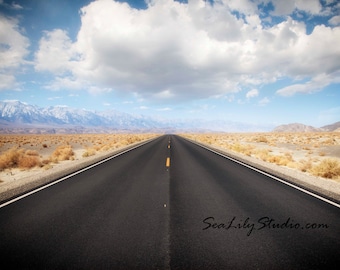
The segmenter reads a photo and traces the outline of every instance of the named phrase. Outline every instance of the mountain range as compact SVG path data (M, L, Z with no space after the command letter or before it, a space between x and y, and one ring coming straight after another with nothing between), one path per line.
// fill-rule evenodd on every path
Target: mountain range
M273 132L340 132L340 121L333 124L328 125L318 128L312 126L306 125L299 123L294 123L283 125L278 126L275 128L274 128Z
M122 132L154 132L167 133L190 132L266 132L270 131L277 132L308 132L331 131L340 131L340 122L318 128L298 123L276 126L261 126L253 124L224 120L180 119L162 119L139 115L133 115L115 110L97 111L92 111L84 109L78 109L65 106L52 106L44 108L15 100L10 101L0 101L0 133L99 133Z
M14 100L12 101L0 101L0 133L97 133L120 132L160 132L165 133L188 132L254 132L269 131L274 127L270 126L260 126L251 124L220 120L182 119L161 119L140 115L133 115L115 110L97 111L93 111L82 109L78 109L65 106L51 106L45 108Z

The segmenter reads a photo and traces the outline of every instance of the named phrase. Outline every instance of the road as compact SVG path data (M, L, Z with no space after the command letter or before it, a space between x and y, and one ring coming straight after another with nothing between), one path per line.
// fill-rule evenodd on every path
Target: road
M42 269L336 269L340 262L340 209L335 206L227 159L177 136L164 135L135 149L73 176L63 181L0 208L0 263L11 268Z

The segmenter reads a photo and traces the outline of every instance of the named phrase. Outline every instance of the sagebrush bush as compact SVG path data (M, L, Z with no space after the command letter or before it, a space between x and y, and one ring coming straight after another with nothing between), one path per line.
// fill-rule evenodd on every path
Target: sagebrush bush
M67 160L71 160L74 159L74 153L71 146L69 145L61 145L60 147L59 145L51 155L50 158L51 161L55 162Z
M322 160L320 163L314 166L310 169L310 171L313 175L320 176L326 178L332 179L336 179L340 177L340 164L339 160L330 158L329 158Z
M262 135L263 136L259 136L254 139L255 143L256 142L268 143L269 142L267 138L266 137Z
M0 170L2 170L10 168L15 168L28 169L36 166L40 166L41 163L38 152L31 150L12 148L0 155Z
M83 157L87 157L92 156L96 154L96 150L92 148L90 148L86 150L82 155Z
M22 155L18 162L18 167L24 169L29 169L40 165L41 163L39 157L35 156L26 155Z
M12 168L17 166L20 154L17 148L12 148L3 153L0 157L0 169L3 170L7 168Z
M231 145L230 148L232 150L236 152L238 152L246 155L249 156L252 154L252 150L255 148L250 145L236 143L236 144Z

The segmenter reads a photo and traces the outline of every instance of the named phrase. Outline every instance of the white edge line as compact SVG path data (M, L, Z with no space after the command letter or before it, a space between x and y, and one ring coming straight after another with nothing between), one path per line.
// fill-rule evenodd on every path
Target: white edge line
M337 203L327 199L323 197L309 191L293 184L289 182L283 180L270 174L263 171L245 163L233 158L226 155L218 152L214 150L199 143L189 140L193 143L212 152L237 163L251 169L269 177L294 188L312 196L317 198L334 206L340 208L340 204Z
M131 148L125 150L114 155L104 159L77 171L70 174L55 181L49 183L31 191L19 196L12 199L0 205L0 208L4 207L19 200L24 198L33 194L49 187L67 179L81 173L85 171L101 164L107 161L117 157L135 149L144 145L152 141L158 137L155 138L147 141L141 144L135 146Z

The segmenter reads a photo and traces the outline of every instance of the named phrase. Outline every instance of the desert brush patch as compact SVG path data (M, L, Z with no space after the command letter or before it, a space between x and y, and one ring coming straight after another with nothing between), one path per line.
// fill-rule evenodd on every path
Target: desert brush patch
M8 180L23 176L27 174L31 171L41 169L48 170L65 162L70 162L94 156L98 154L115 150L128 145L146 140L158 136L158 134L62 134L22 134L4 134L0 136L0 178L4 184ZM25 174L21 171L28 172Z
M307 132L301 133L278 133L271 132L267 133L228 133L206 134L180 134L182 136L195 141L207 144L224 149L233 151L237 153L262 160L269 163L273 163L280 166L284 166L304 172L312 175L335 180L340 181L340 133L336 132L319 132L311 133Z

